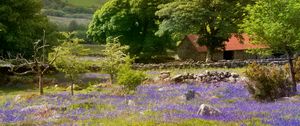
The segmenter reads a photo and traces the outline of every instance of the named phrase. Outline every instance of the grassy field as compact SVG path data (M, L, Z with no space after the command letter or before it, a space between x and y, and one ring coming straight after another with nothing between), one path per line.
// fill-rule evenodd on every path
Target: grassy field
M97 7L101 5L107 1L108 0L63 0L64 2L69 3L73 5L87 7L95 7L95 6Z
M67 26L72 20L74 20L79 24L85 25L89 24L90 20L91 19L87 19L73 18L59 17L52 16L48 16L49 20L52 22L59 24L63 24Z

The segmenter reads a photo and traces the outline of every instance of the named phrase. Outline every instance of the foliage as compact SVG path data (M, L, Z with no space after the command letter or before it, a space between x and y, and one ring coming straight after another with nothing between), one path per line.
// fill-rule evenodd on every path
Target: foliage
M295 72L292 61L292 57L295 52L300 50L300 28L299 30L300 24L299 20L300 8L300 0L268 0L262 1L257 1L255 5L246 7L246 9L249 13L249 17L246 17L242 25L243 30L250 35L253 43L256 44L262 44L270 47L269 50L276 53L282 53L282 52L287 54L290 67L290 76L292 80L293 84L293 91L295 92L297 91L296 86L295 76Z
M287 73L282 69L277 66L263 66L256 64L258 63L253 63L248 66L248 67L245 72L246 77L250 80L247 81L247 88L250 94L252 94L255 99L260 100L266 101L270 101L283 97L289 96L291 93L291 88L292 84L291 83L287 77Z
M131 60L129 56L126 53L127 49L128 51L128 46L123 46L117 41L119 41L118 38L114 38L114 40L110 42L107 43L104 50L102 51L103 53L104 58L103 59L99 64L102 70L110 75L110 80L111 84L112 84L119 69L120 69L121 65L132 61L129 60Z
M295 78L298 83L300 80L300 57L297 58L297 59L293 61L293 62L295 69ZM287 63L285 66L285 70L288 71L289 71L289 66Z
M158 19L155 15L155 11L157 11L157 6L160 4L167 3L168 0L161 1L135 0L112 0L107 2L104 6L95 12L93 19L89 26L87 34L92 40L96 42L103 43L109 42L111 38L119 37L120 43L123 45L127 45L131 48L129 48L130 55L134 55L138 57L136 58L149 59L156 57L154 56L166 54L166 49L171 48L176 44L172 43L168 35L164 35L159 37L154 35L158 28Z
M247 34L251 35L251 39L254 44L262 44L266 45L270 47L269 49L275 52L281 52L285 53L287 49L292 51L299 50L300 46L300 22L298 21L300 12L300 0L291 0L287 1L277 0L274 1L268 0L265 1L260 1L256 2L256 4L252 6L248 6L246 9L249 13L249 17L246 17L242 25L241 25L243 29Z
M142 83L146 76L143 72L135 70L132 70L129 65L125 64L124 66L123 64L117 74L117 83L124 86L127 91L133 91L131 90L135 91L137 87L141 84L142 84Z
M81 73L85 71L86 65L74 55L73 54L73 48L77 48L78 50L82 46L77 43L81 40L70 38L73 33L63 33L65 37L66 40L58 47L57 46L54 50L58 52L59 57L57 59L54 63L54 66L60 71L64 73L66 73L67 77L73 78L74 80L74 75ZM48 56L51 57L53 56L53 53L52 53Z
M32 42L33 42L40 38L43 34L43 30L46 30L47 37L45 38L50 46L57 44L56 38L56 34L54 26L49 23L47 17L40 13L42 6L41 2L37 0L4 0L6 1L1 1L0 6L0 42L1 40L0 47L0 55L4 55L7 56L9 52L13 56L20 53L26 56L26 57L30 57L33 53L33 46Z
M182 39L184 35L192 34L196 34L200 36L198 40L198 44L204 45L208 47L207 57L207 61L211 61L212 56L210 55L217 49L224 48L224 42L228 40L232 35L234 33L238 33L238 25L246 15L244 9L245 5L252 2L252 0L247 1L243 0L230 0L232 1L224 0L173 0L175 1L165 4L158 6L159 9L156 13L159 17L163 19L156 34L161 36L167 34L172 34L172 37L178 41Z
M62 33L65 38L64 42L58 47L57 47L54 49L57 53L58 51L58 57L56 61L54 63L55 68L59 71L65 73L65 76L71 80L71 86L72 96L73 94L73 84L78 74L89 71L88 70L87 68L89 64L81 60L75 55L73 55L73 48L77 48L78 49L83 47L77 43L81 40L72 38L72 35L74 35L74 33ZM51 53L50 52L49 57L53 57L53 53Z

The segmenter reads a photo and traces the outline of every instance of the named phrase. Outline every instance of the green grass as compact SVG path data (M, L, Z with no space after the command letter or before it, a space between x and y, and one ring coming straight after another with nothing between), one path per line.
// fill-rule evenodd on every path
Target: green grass
M62 0L65 2L73 5L85 7L97 7L101 5L107 1L108 0Z
M90 23L91 19L75 18L62 17L48 16L49 20L54 23L62 25L68 26L70 22L74 20L79 24L84 25L88 25Z
M266 126L266 124L262 124L260 120L258 119L253 119L236 122L230 122L216 121L199 119L195 119L179 120L175 120L171 122L162 122L151 120L145 120L141 121L139 120L135 120L135 119L134 115L130 115L129 117L123 118L110 118L96 119L82 120L75 122L70 123L70 124L85 125L95 126L99 125L112 126L221 126L219 125L226 126L240 126L241 124L245 124L251 126L255 126L253 125L260 126Z

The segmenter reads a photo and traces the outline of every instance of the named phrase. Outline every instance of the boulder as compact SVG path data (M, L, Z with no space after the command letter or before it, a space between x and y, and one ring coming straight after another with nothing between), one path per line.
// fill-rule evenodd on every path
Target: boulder
M228 78L228 82L234 83L238 80L236 78L230 77Z
M136 106L136 103L132 100L128 100L128 103L126 103L130 106Z
M221 111L218 109L210 105L206 104L202 104L199 108L198 112L197 113L198 115L205 116L217 116L221 114Z

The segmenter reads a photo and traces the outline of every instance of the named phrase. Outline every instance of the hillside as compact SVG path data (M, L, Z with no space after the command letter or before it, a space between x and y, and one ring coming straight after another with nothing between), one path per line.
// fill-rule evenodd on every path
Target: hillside
M68 4L75 5L75 6L88 7L99 7L99 4L101 7L101 5L107 1L108 0L61 0L64 2Z

